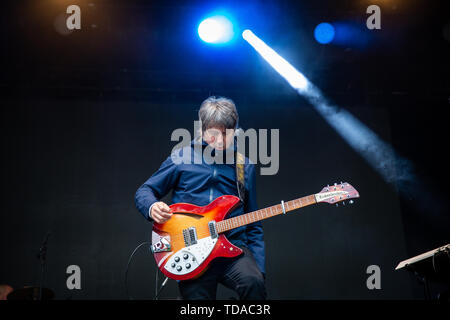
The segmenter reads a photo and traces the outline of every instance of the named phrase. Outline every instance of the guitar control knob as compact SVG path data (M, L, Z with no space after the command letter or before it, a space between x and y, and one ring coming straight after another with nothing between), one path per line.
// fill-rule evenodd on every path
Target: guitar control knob
M171 265L172 268L175 268L176 264L173 262Z
M180 259L177 255L174 259L175 262L179 262L180 260Z
M190 263L186 263L185 267L188 269L191 267Z
M184 254L183 257L183 259L186 259L184 260L188 259L188 254Z
M181 266L177 266L176 270L179 272L183 269L182 268Z

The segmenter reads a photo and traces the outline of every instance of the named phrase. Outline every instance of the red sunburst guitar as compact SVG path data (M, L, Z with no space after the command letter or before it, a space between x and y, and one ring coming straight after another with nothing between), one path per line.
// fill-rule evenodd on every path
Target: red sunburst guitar
M206 270L211 261L217 257L234 257L241 254L242 250L229 242L223 233L232 229L265 219L320 202L326 202L332 204L347 200L352 203L351 199L359 197L358 193L348 182L326 187L319 193L300 198L262 209L231 218L224 218L238 206L240 201L238 197L230 195L220 196L209 204L202 207L186 203L178 203L170 205L173 215L166 223L162 224L153 223L152 240L152 250L159 269L169 278L177 280L186 280L198 277Z

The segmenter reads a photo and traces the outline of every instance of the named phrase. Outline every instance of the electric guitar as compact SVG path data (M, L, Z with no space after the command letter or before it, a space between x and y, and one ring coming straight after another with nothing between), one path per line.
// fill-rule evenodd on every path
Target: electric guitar
M198 277L206 270L212 260L218 257L235 257L243 253L242 249L230 243L223 233L238 227L275 216L310 205L322 202L333 204L348 200L350 204L354 201L350 199L359 198L359 193L348 182L324 187L321 192L286 202L282 200L280 204L226 219L227 214L233 211L240 203L240 198L230 195L224 195L217 198L209 204L202 207L186 203L178 203L170 205L173 216L163 224L154 223L152 233L152 244L151 248L158 267L167 277L176 280L186 280Z

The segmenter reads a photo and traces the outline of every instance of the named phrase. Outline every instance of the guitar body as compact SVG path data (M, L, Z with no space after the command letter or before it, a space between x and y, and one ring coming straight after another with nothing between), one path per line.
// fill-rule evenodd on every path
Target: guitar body
M193 279L200 276L208 267L211 261L218 257L235 257L241 254L242 250L229 242L223 234L218 234L215 228L215 223L221 221L235 208L239 205L239 198L230 194L219 197L209 204L202 207L186 203L178 203L170 205L173 215L165 224L160 224L154 223L152 233L152 250L158 267L167 277L177 280L184 280Z

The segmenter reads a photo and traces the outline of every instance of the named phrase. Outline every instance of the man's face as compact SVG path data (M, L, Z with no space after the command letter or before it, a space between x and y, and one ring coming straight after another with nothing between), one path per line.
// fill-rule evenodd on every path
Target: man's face
M233 141L234 133L235 129L228 129L216 127L210 127L205 131L203 135L203 139L212 147L218 150L224 150L230 147Z

